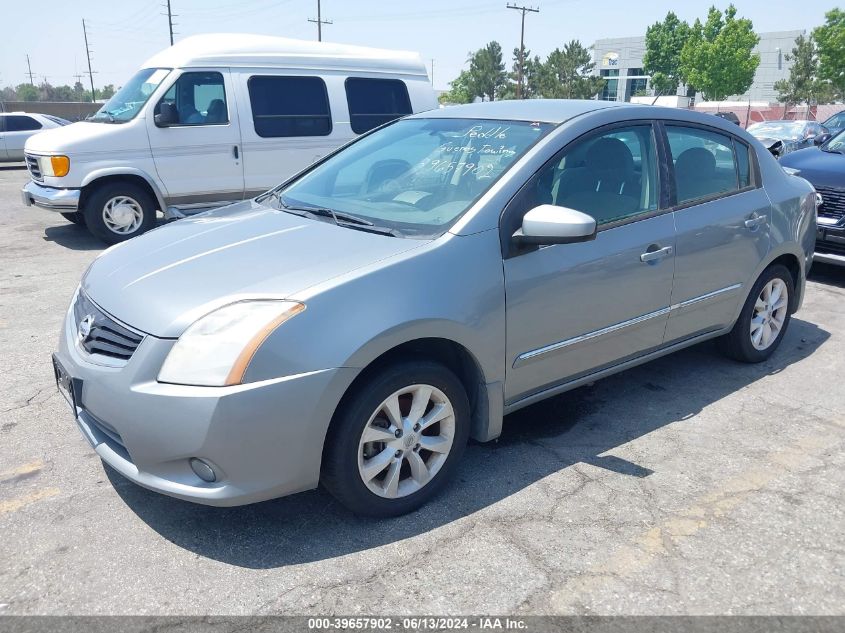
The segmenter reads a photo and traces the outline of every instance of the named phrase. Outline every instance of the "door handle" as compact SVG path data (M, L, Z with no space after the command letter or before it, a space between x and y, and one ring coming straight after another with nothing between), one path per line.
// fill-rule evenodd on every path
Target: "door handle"
M235 159L238 159L239 157L239 149L237 145L234 145L233 148L233 155Z
M673 254L673 246L667 246L662 248L644 253L640 255L640 262L647 263L660 260Z
M744 221L744 226L749 229L753 230L762 225L766 223L767 219L765 215L756 215L750 218L749 218Z

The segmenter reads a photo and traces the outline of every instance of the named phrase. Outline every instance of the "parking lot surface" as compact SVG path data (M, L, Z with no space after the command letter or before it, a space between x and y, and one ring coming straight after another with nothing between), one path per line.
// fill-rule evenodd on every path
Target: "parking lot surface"
M845 269L816 266L803 305L774 358L753 367L726 360L711 344L701 345L510 415L498 443L470 445L456 480L441 497L414 514L391 520L362 519L348 513L322 489L243 508L217 509L182 502L141 489L104 466L80 434L54 384L50 359L67 305L82 273L103 245L57 214L21 205L19 191L28 175L18 167L0 166L0 599L0 614L741 614L845 614Z

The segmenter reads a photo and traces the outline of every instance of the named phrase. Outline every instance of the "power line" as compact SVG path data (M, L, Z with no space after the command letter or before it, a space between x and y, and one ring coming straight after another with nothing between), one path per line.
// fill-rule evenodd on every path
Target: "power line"
M321 15L321 0L317 0L317 18L316 20L308 18L308 21L317 24L318 34L318 41L322 41L322 25L325 24L331 25L334 22L327 20L322 20Z
M92 103L95 102L95 91L93 79L93 73L91 63L91 51L88 44L87 34L87 30L85 22L85 18L82 21L85 44L87 58L88 70L91 87L92 99Z
M33 78L34 74L31 68L29 55L27 53L26 57L27 61L28 71L27 73L29 77L31 86L34 86Z
M518 77L516 91L516 99L522 99L525 54L524 39L525 16L527 12L539 13L539 8L534 8L508 3L507 8L521 11L521 30L519 56Z

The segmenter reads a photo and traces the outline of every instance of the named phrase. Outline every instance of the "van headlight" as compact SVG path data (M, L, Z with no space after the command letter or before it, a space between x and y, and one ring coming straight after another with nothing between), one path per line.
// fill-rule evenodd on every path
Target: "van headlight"
M167 356L158 375L159 382L201 386L225 386L241 384L245 372L257 349L277 327L305 309L305 305L297 302L276 300L251 300L231 304L218 309L194 322L180 337Z
M55 177L61 177L65 176L69 173L70 165L70 160L68 156L62 155L56 155L54 156L44 156L39 158L39 165L42 176Z

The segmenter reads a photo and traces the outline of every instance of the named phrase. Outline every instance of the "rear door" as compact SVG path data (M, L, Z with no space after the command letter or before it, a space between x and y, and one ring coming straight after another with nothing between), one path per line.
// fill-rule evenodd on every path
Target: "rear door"
M148 117L147 126L152 153L159 177L165 187L168 205L196 205L220 203L242 199L244 188L240 133L230 74L227 69L184 71L155 106L154 113L159 113L163 103L174 104L178 113L179 123L166 127L157 126L153 117Z
M671 194L677 231L675 275L672 297L672 308L667 328L667 343L728 326L753 282L752 275L769 250L770 200L760 185L753 152L744 141L712 128L667 123L665 127L668 142Z
M4 140L7 160L24 160L24 148L27 139L40 131L43 127L41 123L33 117L26 115L9 114L5 117L5 130L2 135Z

